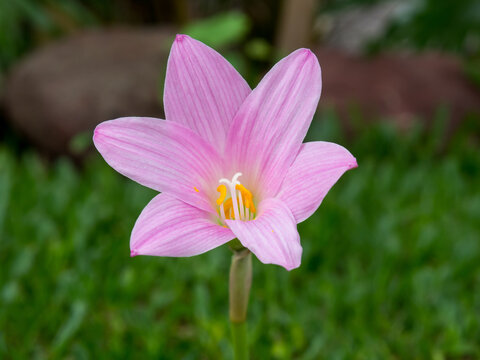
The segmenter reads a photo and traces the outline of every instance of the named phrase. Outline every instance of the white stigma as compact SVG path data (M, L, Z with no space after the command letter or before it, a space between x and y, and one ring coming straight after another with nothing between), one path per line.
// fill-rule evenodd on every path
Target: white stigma
M224 225L227 219L241 220L246 221L255 219L255 215L256 211L254 206L252 194L242 185L238 179L243 174L239 172L234 174L231 181L222 177L219 181L220 185L217 189L220 193L220 197L216 200L219 207L219 214ZM224 203L228 203L228 206L224 206Z
M235 189L236 185L241 183L237 180L243 174L237 171L230 182L228 179L222 178L218 182L225 184L230 191L231 196L232 200L232 206L234 213L235 219L238 219L245 220L244 217L239 216L241 215L237 200L237 195L241 198L241 195L239 190L237 194L237 190ZM222 217L224 216L222 213Z

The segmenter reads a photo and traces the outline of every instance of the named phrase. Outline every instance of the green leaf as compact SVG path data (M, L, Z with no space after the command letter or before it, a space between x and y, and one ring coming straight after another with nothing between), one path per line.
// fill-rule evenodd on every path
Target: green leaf
M250 21L246 15L237 11L222 13L205 19L199 20L188 25L180 31L216 49L236 44L243 40L250 28Z

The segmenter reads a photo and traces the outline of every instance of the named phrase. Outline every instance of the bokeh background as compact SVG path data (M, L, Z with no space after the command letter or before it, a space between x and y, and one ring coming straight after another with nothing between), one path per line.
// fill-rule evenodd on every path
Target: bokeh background
M0 359L232 359L229 337L227 287L230 252L226 246L196 257L186 259L129 257L129 235L137 216L155 193L115 173L92 148L92 130L98 122L125 115L163 116L162 95L167 55L175 33L187 33L223 53L254 87L273 63L293 49L309 46L317 55L323 70L324 89L308 140L329 140L345 145L358 159L359 167L343 175L313 217L298 226L304 247L302 267L291 272L255 261L248 321L253 359L398 359L480 360L480 3L475 0L283 0L144 0L0 0Z

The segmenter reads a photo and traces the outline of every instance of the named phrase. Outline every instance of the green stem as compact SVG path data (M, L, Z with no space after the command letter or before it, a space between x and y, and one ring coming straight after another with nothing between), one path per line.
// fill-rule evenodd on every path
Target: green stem
M234 360L245 360L249 359L248 343L247 338L247 327L246 322L238 323L232 322L231 325L233 342L234 350Z
M232 327L232 334L235 360L247 360L249 357L246 319L249 295L251 286L252 268L251 252L247 249L234 249L232 245L233 254L230 272L229 297L230 310L229 314Z

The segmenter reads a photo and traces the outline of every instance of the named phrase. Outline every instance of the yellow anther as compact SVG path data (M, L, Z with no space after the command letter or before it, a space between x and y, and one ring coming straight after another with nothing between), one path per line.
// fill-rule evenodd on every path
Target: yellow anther
M225 217L228 219L230 219L230 211L232 208L233 203L231 198L228 198L224 205Z
M219 195L216 201L218 207L217 210L221 223L225 225L225 220L238 220L247 221L255 219L256 211L252 194L249 190L238 181L238 178L243 174L236 172L231 181L222 177L219 181L220 185L216 188Z
M224 201L226 197L227 191L227 189L225 185L222 184L217 187L217 190L220 194L219 198L216 201L217 205L221 205Z
M245 198L252 198L252 195L250 191L245 188L242 184L238 184L235 186L236 190L239 190Z
M244 199L245 203L245 207L249 209L254 213L256 212L255 206L254 206L251 192L247 189L241 184L238 184L234 187L237 188L235 189L240 191Z
M199 191L197 187L194 187L194 189L196 192L200 192Z
M252 213L256 213L256 209L252 200L251 202L250 200L248 208L250 209Z
M254 212L252 209L254 209L253 202L251 198L246 198L245 201L245 207L252 210Z

